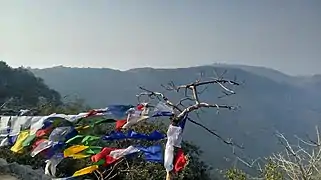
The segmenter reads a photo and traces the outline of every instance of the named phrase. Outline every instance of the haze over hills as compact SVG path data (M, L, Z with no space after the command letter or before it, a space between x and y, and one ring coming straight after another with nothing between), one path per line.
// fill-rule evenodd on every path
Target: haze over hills
M78 68L56 67L44 69L30 69L34 74L42 78L47 85L64 95L75 95L84 99L91 106L97 108L105 107L109 104L137 104L136 94L140 92L138 85L151 90L164 92L168 97L177 100L184 95L173 92L167 92L161 85L172 81L178 84L182 84L194 81L199 77L200 72L204 72L205 76L213 76L214 66L219 75L226 70L225 78L234 79L235 76L239 82L245 81L245 83L235 89L237 94L226 98L217 98L223 94L218 86L212 86L202 94L201 98L207 102L235 105L241 105L240 109L236 111L220 110L218 115L214 109L207 109L201 116L200 122L212 129L217 130L223 137L231 137L237 142L244 145L246 154L254 158L260 156L266 156L278 149L277 141L273 134L277 130L291 137L295 134L300 135L313 134L315 125L318 125L321 119L321 96L319 92L321 88L321 75L310 77L298 77L290 76L268 68L236 65L216 65L187 68L167 69L141 68L122 71L104 68ZM223 156L233 158L228 147L204 130L189 123L183 137L198 144L204 152L204 158L215 167L222 167L230 164L225 162Z

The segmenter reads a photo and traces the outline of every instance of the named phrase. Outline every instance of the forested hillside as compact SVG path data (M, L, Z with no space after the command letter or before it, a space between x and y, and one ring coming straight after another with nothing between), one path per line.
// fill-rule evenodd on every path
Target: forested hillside
M60 94L56 91L50 88L45 84L41 78L35 77L33 73L24 68L20 68L14 69L10 67L4 62L0 60L0 102L1 106L5 102L26 108L31 107L35 107L41 100L45 100L52 103L57 105L61 103L61 99Z
M239 82L243 82L242 85L235 90L237 94L226 98L217 98L223 95L219 89L210 87L202 94L202 98L210 102L215 102L233 105L241 105L240 109L236 111L231 111L221 110L218 115L215 110L208 110L200 115L200 121L209 128L217 130L223 137L231 137L237 142L244 145L246 154L254 158L260 156L266 156L278 149L277 142L274 136L275 129L293 137L294 134L305 136L306 133L312 132L314 126L320 122L321 112L321 95L317 93L320 86L317 80L307 81L311 78L301 78L291 77L276 71L265 69L264 73L259 69L234 66L221 66L215 68L219 75L227 69L227 73L223 77L233 79L236 77ZM136 103L137 101L135 94L139 93L138 85L152 90L164 92L171 98L178 100L183 95L172 92L167 92L160 84L166 84L171 81L178 85L194 81L199 77L200 72L204 73L206 77L213 76L213 66L198 67L173 69L160 69L144 68L121 71L109 69L81 68L73 68L59 67L44 69L31 69L37 76L43 78L49 87L56 89L63 95L76 96L84 99L90 105L94 107L104 107L109 104L120 103ZM234 162L234 156L231 155L231 150L219 141L213 136L201 129L188 123L184 137L197 143L205 153L204 158L209 162L216 167L229 166ZM229 157L231 161L226 163L225 156ZM299 83L292 83L292 80L299 81ZM282 81L278 78L282 76ZM304 87L301 83L305 82Z

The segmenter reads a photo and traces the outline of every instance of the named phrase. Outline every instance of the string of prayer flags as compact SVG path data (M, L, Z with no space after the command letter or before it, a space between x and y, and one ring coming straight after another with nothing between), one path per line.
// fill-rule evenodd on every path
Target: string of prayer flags
M46 126L46 122L51 119L63 119L70 122L74 122L80 119L82 119L86 117L91 113L89 112L85 112L87 113L80 113L76 115L72 115L58 114L54 113L48 116L44 116L37 120L32 120L31 123L30 130L30 134L35 134L38 130L48 126L47 124ZM99 114L101 116L105 114Z
M90 165L73 173L73 176L62 178L54 178L57 180L65 180L84 175L89 174L96 170L101 166L108 166L124 158L129 158L133 157L132 155L140 154L145 161L156 163L163 163L167 172L171 171L176 172L181 171L188 163L188 159L181 148L182 136L186 121L186 116L177 126L169 125L166 135L157 130L155 130L148 134L132 131L131 127L150 118L157 117L170 117L174 115L174 109L163 102L159 102L156 106L152 106L147 103L141 103L135 106L131 105L111 105L101 109L96 109L74 115L58 114L54 113L47 116L25 116L29 111L27 110L19 112L18 116L0 116L0 146L11 146L11 151L18 153L23 152L24 148L31 146L31 158L40 155L46 160L45 174L56 177L57 166L66 158L80 159L84 158L88 158L92 161ZM148 146L143 146L139 144L131 145L126 148L106 147L100 147L102 141L108 141L129 140L127 139L139 140L143 140L151 142L159 142L160 140L167 139L165 149L159 144ZM90 135L90 132L94 131L95 127L105 123L115 123L114 130L101 136ZM174 147L179 148L174 156Z

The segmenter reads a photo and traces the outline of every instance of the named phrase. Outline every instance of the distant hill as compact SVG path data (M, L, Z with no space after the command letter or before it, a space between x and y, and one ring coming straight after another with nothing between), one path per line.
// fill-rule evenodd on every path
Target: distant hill
M36 106L39 102L41 97L45 99L50 102L59 104L61 99L60 94L56 91L50 88L45 84L41 78L35 77L33 73L23 68L12 68L8 66L4 61L0 61L0 107L4 103L10 100L11 104L15 103L15 107L20 106L25 108L28 107L32 107Z
M261 76L266 77L275 81L283 83L296 84L299 82L299 79L296 77L285 74L277 70L276 70L269 68L256 66L242 65L224 64L213 64L214 67L233 68L238 68Z
M277 149L277 142L273 134L276 129L290 136L294 134L305 136L308 133L312 132L315 125L319 124L321 117L321 96L319 92L321 87L320 76L302 78L289 76L277 71L266 68L234 65L223 66L215 66L216 72L221 73L226 69L228 73L224 77L232 79L235 75L239 81L244 81L246 83L236 89L237 94L230 97L220 99L216 98L222 94L218 87L212 87L202 95L202 99L211 102L225 103L233 105L237 104L241 106L241 109L235 112L220 110L220 114L216 114L216 110L207 110L201 116L200 122L216 130L226 137L231 137L236 141L245 145L245 153L254 157L267 155ZM48 86L57 90L63 95L75 95L85 99L88 104L94 107L104 107L110 104L133 103L137 103L136 95L139 91L138 86L143 86L149 89L164 92L170 97L177 100L182 96L172 92L166 92L160 85L173 81L178 84L182 84L193 81L198 77L200 72L204 72L206 76L213 75L213 70L214 64L210 66L172 69L164 69L142 68L123 71L100 68L76 68L58 67L43 69L32 69L31 71L37 76L43 78ZM232 158L230 149L208 133L198 127L188 124L184 137L197 143L204 152L204 158L209 162L216 167L220 167L229 165L233 162L225 162L224 156Z

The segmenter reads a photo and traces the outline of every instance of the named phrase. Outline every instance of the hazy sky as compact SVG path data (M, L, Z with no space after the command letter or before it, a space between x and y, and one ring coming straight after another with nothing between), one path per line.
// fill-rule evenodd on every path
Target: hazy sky
M0 0L0 59L13 66L49 67L58 65L84 67L105 67L121 69L150 66L155 67L183 67L220 62L266 66L281 70L287 73L303 74L312 73L321 73L321 0L158 0L18 0Z

